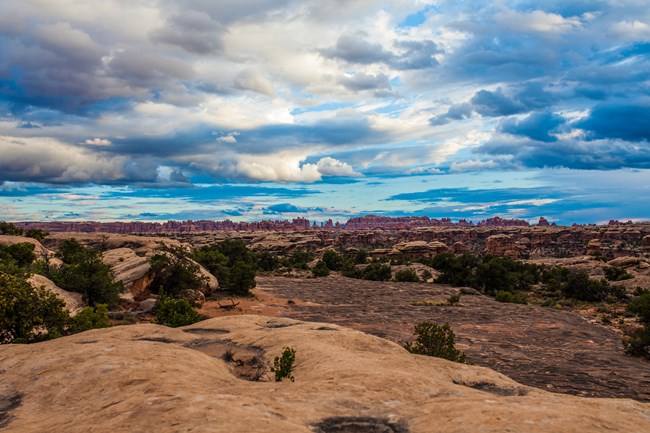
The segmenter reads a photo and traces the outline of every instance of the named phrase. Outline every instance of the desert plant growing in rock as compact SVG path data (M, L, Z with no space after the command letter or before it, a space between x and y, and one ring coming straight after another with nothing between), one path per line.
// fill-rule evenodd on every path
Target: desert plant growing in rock
M400 282L420 282L420 279L415 271L411 268L406 268L408 269L403 269L397 272L395 276L395 281Z
M70 319L69 331L72 333L77 333L86 331L91 329L104 328L111 326L107 315L108 309L106 304L98 304L95 308L91 307L86 307Z
M59 269L50 269L49 277L60 287L66 290L82 293L85 301L88 305L94 307L99 304L106 304L110 308L117 306L119 302L118 294L123 291L123 283L114 280L114 276L110 267L102 262L99 251L86 248L74 239L68 239L62 245L58 254L64 263Z
M15 343L27 343L59 337L63 334L69 317L68 313L64 309L64 302L53 294L43 289L34 289L24 278L0 272L0 344Z
M455 335L448 322L441 326L437 324L425 321L415 325L414 334L417 339L413 342L408 342L403 346L411 353L424 355L443 358L452 361L461 363L465 361L465 354L455 348Z
M295 379L293 373L296 352L293 348L289 347L284 347L283 351L281 355L274 358L274 364L270 371L275 372L275 378L276 382L282 381L282 379L289 379L292 383Z
M171 327L177 327L189 325L197 322L200 320L200 316L192 307L192 306L188 300L183 298L176 299L162 293L159 297L154 308L154 323Z
M257 260L255 254L247 248L243 241L236 239L229 239L222 242L202 247L194 252L194 258L211 272L219 281L220 287L234 292L240 295L248 295L250 289L256 286L255 278L257 269Z
M312 269L312 274L316 277L324 277L329 275L330 274L330 270L327 266L324 261L321 260L317 262L317 263Z

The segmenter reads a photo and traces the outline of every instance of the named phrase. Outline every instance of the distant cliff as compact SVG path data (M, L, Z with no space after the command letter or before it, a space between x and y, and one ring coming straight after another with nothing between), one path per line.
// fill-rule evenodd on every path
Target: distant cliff
M42 229L52 232L99 232L125 234L152 234L193 233L227 231L293 231L316 230L371 230L384 229L388 230L430 227L472 227L476 225L472 222L462 219L456 222L448 218L434 219L425 216L393 217L367 215L361 217L351 218L345 224L335 223L331 220L319 224L304 218L296 218L290 221L286 220L267 220L255 222L235 222L228 220L221 221L203 220L197 220L157 222L142 222L138 221L120 222L75 221L67 222L17 222L16 225L25 229L34 228ZM480 222L475 226L482 227L498 227L529 226L528 221L495 217Z

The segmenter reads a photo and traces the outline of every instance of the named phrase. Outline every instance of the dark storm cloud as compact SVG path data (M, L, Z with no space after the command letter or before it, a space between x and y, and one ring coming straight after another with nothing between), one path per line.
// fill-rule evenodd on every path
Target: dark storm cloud
M536 112L523 119L519 120L508 119L504 120L500 126L500 131L515 135L525 136L533 140L545 142L552 142L557 141L557 137L550 134L554 131L561 125L566 122L564 118L553 113L547 112Z
M519 84L513 84L505 91L501 87L494 91L482 90L475 93L469 102L460 103L451 105L446 113L430 118L430 124L434 126L446 124L453 120L459 120L470 118L474 112L485 117L502 117L525 113L536 110L550 107L558 101L558 96L544 89L542 84L536 81Z
M577 123L576 127L580 128L588 132L588 137L596 139L620 139L633 142L645 141L644 147L648 147L650 139L650 100L646 104L642 105L638 104L631 105L609 104L598 105L592 110L587 118Z
M483 116L494 117L506 116L523 112L526 110L525 106L503 94L501 90L493 91L481 90L474 95L471 101L475 111Z
M582 141L575 139L544 142L521 139L512 140L501 136L475 149L475 152L491 155L510 156L513 162L527 168L554 168L561 167L582 170L612 170L624 168L634 168L645 169L650 168L650 146L646 143L637 144L619 140L604 140Z

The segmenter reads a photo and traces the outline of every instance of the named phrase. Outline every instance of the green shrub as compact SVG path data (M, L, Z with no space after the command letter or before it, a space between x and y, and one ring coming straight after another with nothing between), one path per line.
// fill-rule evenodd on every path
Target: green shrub
M361 274L363 279L377 281L386 281L390 280L392 275L390 266L382 263L375 262L369 264L362 270Z
M330 270L323 260L319 260L316 265L312 268L312 272L315 277L324 277L330 275Z
M646 293L634 299L627 307L627 311L635 314L639 316L639 320L644 323L650 324L650 293Z
M629 274L624 268L614 267L608 266L603 269L605 276L608 281L621 281L633 278L633 275Z
M344 258L334 251L328 249L323 255L322 261L326 265L329 270L334 271L339 271L342 269Z
M256 286L255 278L257 269L257 259L254 253L250 251L242 240L236 239L229 239L219 243L202 247L194 252L194 258L211 272L218 280L221 288L232 291L240 295L248 295L250 290ZM269 257L269 263L267 263L270 267L275 266Z
M192 307L192 306L188 300L183 298L176 299L172 297L168 296L163 293L159 297L154 307L154 323L171 327L177 327L189 325L197 322L200 320L200 316Z
M451 294L447 301L448 304L451 305L458 305L460 301L461 295L461 293Z
M368 254L367 250L361 249L355 253L353 259L352 257L352 261L356 264L365 264L367 260Z
M420 279L415 271L411 268L406 268L408 269L403 269L397 272L395 276L395 281L402 282L420 282Z
M414 343L407 342L404 347L411 353L424 355L443 358L452 361L461 363L465 361L465 355L460 351L455 348L455 335L448 322L441 326L437 324L429 322L422 322L415 325L414 334L417 337Z
M290 347L284 347L283 351L281 356L276 356L274 359L274 365L270 370L275 373L275 379L277 383L283 380L281 379L288 378L292 383L295 379L293 375L293 371L296 351Z
M514 293L505 291L498 291L495 297L496 301L505 303L526 304L528 302L526 297L518 293Z
M106 304L98 304L95 308L91 307L86 307L70 319L69 332L76 333L83 332L92 329L111 327L107 313L108 309Z
M53 294L42 288L38 289L33 288L30 283L20 277L0 272L0 344L15 343L26 343L59 337L63 334L69 315L64 309L64 302Z
M157 254L149 258L151 269L155 275L152 281L151 286L157 289L172 296L177 296L181 293L188 290L198 290L202 288L206 281L206 277L202 276L198 265L190 260L182 249L178 248L171 248L165 253Z
M616 289L609 285L605 279L598 280L590 279L587 273L581 271L579 272L570 272L565 284L561 285L561 290L564 296L570 298L590 302L602 302L609 296L615 294Z
M650 325L646 325L645 327L623 341L626 353L630 355L635 356L643 357L650 360Z
M38 240L39 242L49 235L49 232L41 229L35 228L31 228L26 231L25 236Z
M86 249L74 239L68 239L62 245L58 254L64 263L59 269L50 269L48 276L60 287L66 290L82 293L85 301L88 305L94 307L100 304L106 304L110 308L116 307L119 303L119 293L124 290L122 282L114 280L114 276L110 267L102 262L99 250Z
M281 262L278 257L270 253L266 252L261 252L256 255L256 261L258 269L265 271L273 271L281 267Z
M22 236L20 235L22 235L24 231L23 229L18 227L11 223L9 223L5 221L0 221L0 235Z
M309 251L294 251L286 264L289 267L306 270L308 269L308 263L313 260L313 254Z

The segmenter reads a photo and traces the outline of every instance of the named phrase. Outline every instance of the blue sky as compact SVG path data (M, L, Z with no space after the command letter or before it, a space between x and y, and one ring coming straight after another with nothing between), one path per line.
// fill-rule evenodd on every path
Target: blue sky
M249 0L106 0L98 3L79 0L7 0L0 3L0 220L58 220L277 219L299 217L342 220L364 213L479 219L497 215L534 221L541 216L563 224L650 219L650 9L645 1L603 0L493 1Z

